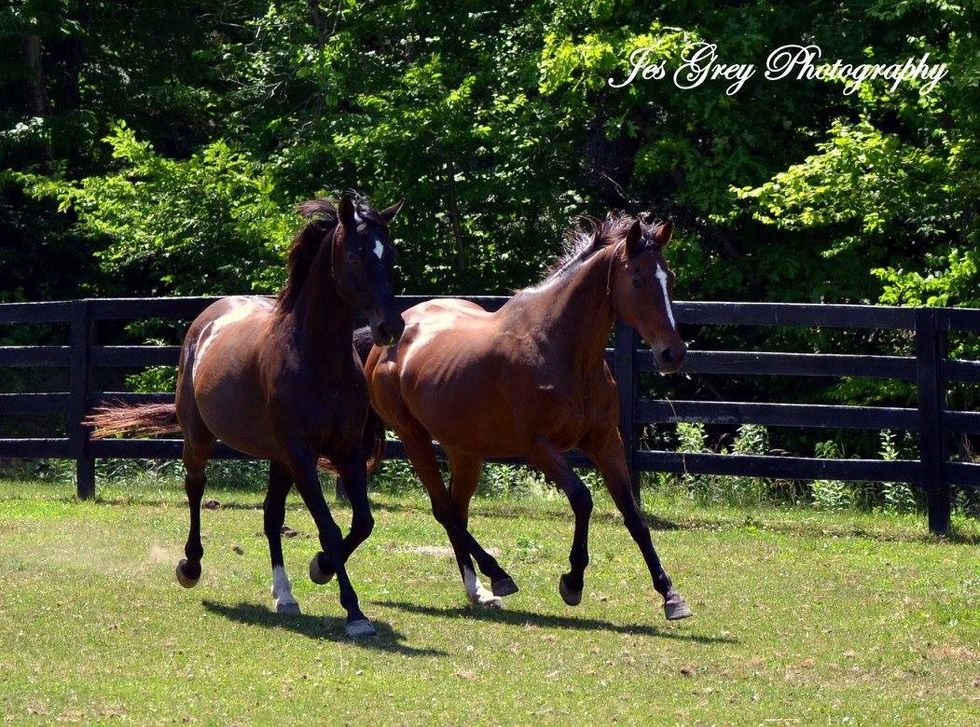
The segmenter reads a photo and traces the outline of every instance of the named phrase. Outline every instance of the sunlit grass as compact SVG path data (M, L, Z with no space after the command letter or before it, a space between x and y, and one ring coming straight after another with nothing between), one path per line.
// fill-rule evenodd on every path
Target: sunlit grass
M924 518L853 514L833 515L798 509L695 508L678 498L647 498L655 539L671 575L696 612L694 620L671 624L665 620L638 553L607 499L597 497L584 601L577 609L565 606L556 592L571 537L571 517L562 498L533 496L475 502L471 528L484 545L492 548L523 590L507 599L505 611L478 611L467 607L443 533L420 496L375 496L376 532L351 560L350 570L365 610L379 628L379 637L355 643L345 636L335 586L315 587L305 576L308 560L318 548L310 517L293 495L286 522L300 534L285 542L286 562L304 615L280 618L270 611L268 551L261 529L261 492L214 488L208 492L222 507L204 512L205 574L196 590L183 591L172 576L186 533L186 504L171 480L101 485L99 502L76 502L68 485L0 482L0 563L5 579L0 607L0 714L15 721L161 721L458 724L567 724L571 719L631 723L759 722L768 721L888 723L937 720L950 724L974 724L980 711L980 567L974 525L959 522L959 542L939 542L926 533ZM350 511L335 505L338 518L346 527Z

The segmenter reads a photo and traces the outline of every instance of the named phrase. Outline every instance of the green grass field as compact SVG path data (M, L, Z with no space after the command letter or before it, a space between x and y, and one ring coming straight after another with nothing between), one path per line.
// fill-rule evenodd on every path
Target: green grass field
M304 615L279 617L270 610L268 551L261 529L261 493L210 490L223 507L204 512L205 573L196 589L182 590L172 576L185 538L186 508L179 488L104 487L99 502L75 502L68 486L0 481L0 563L4 578L0 612L0 715L10 722L136 722L367 724L569 724L572 720L625 723L896 723L977 724L980 719L980 565L977 528L961 522L958 542L939 542L925 534L923 518L820 514L798 510L689 510L679 501L649 503L656 516L655 541L676 584L695 610L695 619L667 623L638 553L607 499L598 498L591 539L591 559L582 606L567 608L556 591L571 536L571 516L561 499L479 500L474 504L473 531L522 586L501 612L468 608L443 533L420 497L375 496L376 530L350 562L351 575L379 636L356 642L346 637L335 584L317 588L306 577L306 565L318 547L310 518L293 495L286 522L300 534L285 542L286 563ZM345 528L350 512L334 508Z

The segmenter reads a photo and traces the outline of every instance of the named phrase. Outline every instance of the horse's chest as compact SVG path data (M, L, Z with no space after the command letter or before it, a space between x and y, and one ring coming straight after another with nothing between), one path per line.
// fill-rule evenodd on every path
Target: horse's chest
M562 435L573 436L586 412L586 407L580 386L569 380L536 377L532 397L534 405L526 408L527 412L537 412L541 427L550 433L552 437Z
M576 446L584 436L595 428L597 422L608 418L608 410L615 393L610 394L609 387L602 376L589 375L574 377L557 377L553 380L539 378L536 382L535 391L537 402L536 410L541 413L540 426L555 443L565 448Z
M284 382L273 395L281 419L295 422L295 426L321 438L344 438L352 432L359 433L368 410L368 399L366 386L362 375L345 377L305 377Z

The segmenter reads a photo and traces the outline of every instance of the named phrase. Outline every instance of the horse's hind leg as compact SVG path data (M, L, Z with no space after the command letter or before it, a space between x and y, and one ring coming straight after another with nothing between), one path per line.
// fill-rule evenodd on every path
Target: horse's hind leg
M188 502L190 518L190 526L184 552L186 557L179 562L176 569L176 577L179 584L186 588L192 588L197 584L201 574L201 560L203 556L203 548L200 535L201 505L206 482L205 467L214 443L213 437L197 441L185 438L183 453L183 460L185 468L185 490Z
M453 450L447 450L451 472L450 495L463 528L468 529L468 514L469 504L477 486L482 468L482 460L478 457L466 453ZM454 543L454 550L468 600L471 604L494 608L502 607L502 599L484 587L476 573L469 553L463 549L456 548Z
M468 531L458 515L456 507L443 483L439 468L428 433L420 427L419 431L398 430L399 434L407 455L428 493L435 518L444 527L456 553L469 553L475 558L481 571L491 579L491 587L494 595L502 597L519 591L516 583L500 566L495 559L484 550Z
M300 614L300 608L292 593L291 584L285 571L282 547L282 528L285 518L285 505L287 494L293 483L293 478L287 466L275 461L270 462L269 482L264 505L264 530L269 546L273 577L271 590L277 613Z
M559 593L566 604L574 606L580 604L584 585L584 572L589 562L588 549L588 530L593 504L590 492L569 464L563 454L549 442L543 442L538 445L531 459L567 496L575 517L573 541L569 555L570 571L561 576L559 582Z
M182 352L175 399L177 419L184 439L182 458L185 470L185 490L189 506L190 524L185 550L186 558L179 561L176 570L176 577L180 585L186 588L193 588L200 578L203 553L200 534L201 503L206 483L205 468L216 440L200 415L193 392L191 377L187 377L186 358Z

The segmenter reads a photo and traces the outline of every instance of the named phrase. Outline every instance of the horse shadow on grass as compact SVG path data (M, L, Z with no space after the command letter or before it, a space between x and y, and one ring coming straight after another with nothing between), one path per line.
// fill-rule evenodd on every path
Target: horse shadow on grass
M712 636L665 629L649 624L618 624L600 619L542 614L524 610L483 608L468 606L438 607L395 601L374 601L373 604L380 607L397 609L410 613L429 616L449 618L465 618L477 621L489 621L519 626L531 625L536 627L574 630L603 631L620 634L641 635L659 638L682 640L705 644L739 644L739 640L725 636Z
M471 513L494 519L526 519L566 521L572 519L573 515L570 509L543 509L534 503L512 502L514 503L495 504L478 512L474 509ZM371 500L372 510L398 513L413 512L423 513L431 518L431 506L422 502L396 502ZM649 511L643 510L643 516L650 528L656 531L671 531L697 528L665 518ZM594 512L591 516L592 522L605 522L622 525L622 516L619 512L608 511L604 512Z
M267 628L285 629L312 638L351 644L367 649L409 656L447 656L447 652L429 648L416 648L403 643L406 637L383 621L372 620L378 634L374 637L354 638L347 635L345 629L345 619L339 617L302 614L278 614L265 607L244 602L233 605L203 599L202 604L207 611L239 623Z

